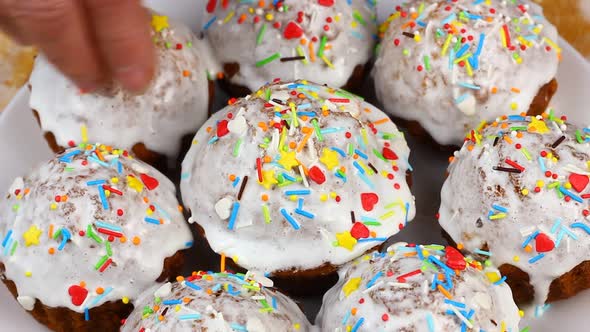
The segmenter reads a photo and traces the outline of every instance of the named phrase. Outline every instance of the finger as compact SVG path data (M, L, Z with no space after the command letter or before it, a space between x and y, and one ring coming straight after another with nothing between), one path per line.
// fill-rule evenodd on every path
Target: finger
M150 29L150 19L146 9L142 7L139 0L85 0L86 13L90 18L90 23L94 28L95 39L100 52L107 66L114 77L125 89L135 92L139 92L144 90L154 75L155 67L155 49L151 40Z
M10 20L15 23L15 27L19 32L22 40L26 42L36 44L45 54L50 62L57 66L62 72L76 83L81 89L89 91L96 89L102 84L103 74L96 50L92 44L89 31L84 22L84 15L83 8L79 6L77 0L60 0L26 1L13 1L8 10Z

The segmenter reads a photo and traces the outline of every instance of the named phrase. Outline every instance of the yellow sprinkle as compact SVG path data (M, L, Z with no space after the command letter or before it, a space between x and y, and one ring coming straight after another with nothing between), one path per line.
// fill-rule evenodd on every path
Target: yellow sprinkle
M115 177L114 177L110 180L113 184L117 184L119 181L119 179Z
M25 274L26 277L31 277L32 276L32 272L28 271L26 271Z
M565 183L564 187L567 189L571 189L572 187L571 183L570 182L566 182L568 183Z
M539 180L536 182L536 186L540 188L544 187L545 183L543 182L545 181Z
M343 287L343 291L345 296L347 297L352 293L358 289L363 278L357 277L356 278L352 278L349 280L347 282Z
M86 125L82 125L81 128L81 134L83 144L88 142L88 138L87 129Z
M125 297L122 298L122 302L125 304L128 304L129 302L129 298L125 296Z
M56 210L57 208L57 204L55 203L51 203L50 205L50 209L52 210Z
M452 37L453 37L452 34L448 34L448 35L443 46L442 51L442 56L445 56L448 50Z
M520 257L516 255L516 256L513 257L513 261L515 262L519 262L520 261Z
M320 199L323 203L324 202L328 200L328 196L325 194L321 194Z
M297 201L298 197L295 195L290 195L289 198L291 201Z
M513 101L510 105L511 109L513 110L517 110L518 108L518 104L514 102Z
M522 189L521 193L525 196L527 196L529 194L529 190L525 188L526 189Z
M299 330L300 328L300 324L299 323L295 323L293 326L295 330Z

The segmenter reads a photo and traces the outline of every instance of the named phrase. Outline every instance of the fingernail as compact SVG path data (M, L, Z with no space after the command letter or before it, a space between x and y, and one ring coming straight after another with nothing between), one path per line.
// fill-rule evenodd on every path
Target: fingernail
M115 73L115 77L116 81L120 83L126 90L136 93L140 93L145 91L150 82L151 78L150 72L144 68L139 66L131 66L117 69Z

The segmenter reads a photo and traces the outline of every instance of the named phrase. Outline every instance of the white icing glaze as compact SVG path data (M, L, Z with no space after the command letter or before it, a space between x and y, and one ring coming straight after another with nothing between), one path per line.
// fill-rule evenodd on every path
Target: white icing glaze
M174 186L166 177L148 165L136 160L102 151L105 161L114 166L104 167L93 161L91 156L79 154L67 163L68 154L79 150L71 149L51 160L42 164L25 177L16 179L9 192L3 194L0 203L0 260L5 266L4 278L14 281L19 297L37 299L45 305L51 307L64 307L78 312L126 297L133 301L141 292L155 284L163 269L164 260L192 244L192 236L183 216L179 211ZM87 296L82 306L73 304L69 293L70 286L80 284L83 280L86 284ZM99 192L99 185L87 185L88 181L105 180L107 185L121 192L121 197L114 190L105 199L108 203L108 209L104 209ZM111 229L119 228L126 239L124 243L119 236L112 242L107 241L109 236L101 232L99 221L111 225ZM158 187L144 185L140 179L143 173L159 182ZM101 273L100 258L110 257L112 261ZM163 224L157 225L144 221L146 217L162 220ZM68 231L71 236L63 248L59 249L66 236L62 228ZM100 243L89 236L88 227L92 229ZM143 187L141 193L130 187L130 183ZM100 286L105 290L102 297L95 291ZM133 244L136 236L140 241L139 245ZM122 164L118 174L118 162ZM108 253L107 242L112 254ZM156 210L151 212L150 205ZM54 238L49 234L58 235Z
M449 269L443 246L420 246L424 256L424 261L416 255L407 256L408 253L416 253L418 249L407 247L403 244L398 244L389 248L387 253L374 253L357 259L341 269L339 282L324 296L322 308L315 324L323 331L329 332L360 331L409 331L422 332L445 331L462 331L463 322L456 313L469 317L469 311L474 311L469 320L472 328L468 331L518 331L519 315L518 309L512 299L510 288L505 283L495 284L490 281L499 279L499 271L487 266L483 271L473 266L482 266L469 258L466 269L448 278L452 281L452 287L448 287L448 293L452 296L452 300L465 306L449 303L441 291L431 288L432 282L440 273L444 274L444 269L429 260L431 254L439 260ZM399 280L398 277L421 269L421 273ZM425 267L425 260L432 268ZM356 314L351 314L351 310L356 310ZM457 311L449 313L448 309Z
M461 144L467 131L477 126L482 120L490 121L507 112L514 114L528 111L530 105L540 88L556 76L559 49L546 50L547 46L557 40L558 36L555 27L545 19L539 6L526 0L515 3L497 0L487 1L460 0L451 2L439 0L413 1L403 8L405 18L398 12L392 16L373 70L377 95L387 112L405 119L418 121L439 144ZM473 76L469 76L467 68L456 64L449 68L451 53L456 41L460 42L460 38L454 37L443 55L448 34L444 27L445 23L453 24L461 37L470 45L464 54L476 54L482 33L486 37L478 57L479 68L473 70ZM501 32L504 24L509 28L511 43L516 49L512 51L503 46ZM464 11L486 18L458 22L460 14ZM425 26L407 27L415 14ZM520 49L522 42L519 37L530 38L525 52ZM523 62L518 65L512 56L518 53ZM428 56L431 69L426 69L424 56ZM401 32L411 33L419 37L409 38ZM524 15L517 3L527 10ZM542 29L539 34L534 33L536 27ZM510 90L513 88L520 89L518 93ZM420 4L424 4L423 11L419 10ZM457 19L453 20L451 15L456 15ZM477 56L470 56L471 62ZM495 87L498 93L491 93ZM466 33L460 33L462 29L466 29ZM422 66L422 71L418 71L418 66ZM451 7L450 11L445 10L447 6Z
M81 136L81 127L86 125L89 142L98 142L130 150L136 143L144 143L148 149L174 158L179 150L182 136L194 132L207 119L209 100L209 82L207 78L207 70L211 69L216 70L206 42L196 38L186 26L172 22L170 26L160 32L152 31L153 36L156 40L158 67L155 77L143 95L133 95L117 87L90 94L81 94L76 85L63 75L42 56L38 57L30 81L32 89L30 103L31 108L38 112L43 131L52 132L60 146L67 147L69 141L80 142L85 138ZM177 44L183 45L181 50L176 49ZM190 75L185 77L182 71L187 71ZM168 42L171 48L165 47Z
M214 251L236 259L238 264L248 269L271 272L293 269L314 269L325 263L337 265L350 261L399 231L415 214L414 199L406 183L409 149L402 134L383 112L357 98L344 92L302 81L291 83L278 83L262 87L259 91L214 114L197 134L183 164L181 187L184 204L192 213L192 219L204 228L209 243ZM247 130L240 135L230 132L217 139L217 132L228 121L246 121ZM376 238L364 238L358 242L349 234L352 227L351 210L355 213L356 226L375 233ZM273 123L280 124L276 111L283 112L284 120L294 124L293 119L297 113L297 126L284 127L284 139ZM362 206L361 197L362 193L375 195L379 200L369 212ZM379 159L386 145L398 156L398 160ZM257 158L261 160L264 185L258 183ZM284 217L282 210L297 221L300 229L296 230ZM317 171L324 175L326 181L320 184L309 174ZM298 212L298 199L305 200L299 209L315 215L311 219ZM229 229L232 211L239 204L233 229ZM246 175L248 180L239 203L237 197ZM285 193L295 190L305 191L292 199ZM335 173L340 167L344 169L345 182ZM312 124L317 121L322 133L320 139ZM269 224L264 215L263 206L268 207ZM230 176L240 177L234 185ZM357 151L348 156L349 146ZM297 181L289 184L289 176ZM359 168L365 172L363 181ZM347 249L347 239L353 242ZM269 200L263 201L263 195L267 195ZM292 92L304 98L293 97ZM291 112L290 103L297 112Z
M346 84L356 66L364 66L372 56L376 29L374 8L369 1L360 0L344 1L291 0L281 1L282 7L276 8L271 5L267 9L257 8L253 2L247 3L233 0L224 10L221 1L206 21L213 20L206 32L216 55L221 64L235 63L239 64L239 71L230 81L234 84L244 86L253 91L278 77L284 80L293 80L303 78L341 88ZM265 65L257 67L256 63L269 57L277 52L283 58L299 56L306 56L306 61L281 62L277 59ZM327 48L324 54L331 66L317 55L323 37L327 38ZM301 35L296 34L291 38L285 38L285 31L295 26L301 30ZM310 52L309 42L313 39L313 57ZM299 12L303 12L302 21L298 22ZM330 5L320 5L321 2L334 2ZM239 23L241 17L245 17L244 23ZM308 43L302 44L301 39L305 39ZM332 22L328 23L327 18L331 18ZM323 30L327 24L329 30ZM267 20L268 15L273 18ZM289 7L285 12L284 7ZM257 16L261 21L256 21Z
M588 187L580 192L574 189L566 189L585 203L579 203L572 199L569 203L559 197L559 187L551 190L548 186L566 186L573 171L583 178L589 174L587 163L590 159L590 145L586 142L579 144L576 139L576 127L547 120L548 132L542 134L525 131L523 137L518 139L509 128L525 126L545 129L545 122L537 121L531 125L529 117L525 122L514 118L489 127L477 134L478 144L468 141L456 155L449 168L450 174L441 191L440 224L457 243L462 243L467 250L473 251L487 245L492 255L491 259L496 265L511 264L529 274L531 283L535 290L535 303L540 304L546 302L551 282L590 257L587 249L590 244L590 237L583 228L571 228L574 223L586 224L584 213L587 208L586 200L579 198L588 191ZM523 245L528 237L536 231L546 235L556 246L553 250L544 253L544 257L536 262L529 261L539 255L536 238L530 241L532 251L526 252ZM513 168L505 159L513 161L524 168L523 173L510 173L493 170L497 166ZM553 154L557 159L541 156L542 151ZM566 138L555 148L551 148L562 135ZM543 181L540 192L534 192L539 180ZM556 178L546 177L545 170L556 174ZM511 141L503 139L500 131ZM587 131L581 131L583 140ZM496 136L500 136L495 147ZM527 195L523 194L523 190L528 190ZM557 220L561 221L559 225L555 226ZM501 211L503 206L508 212ZM529 161L525 154L531 156ZM489 218L490 213L496 217Z
M122 328L122 332L138 331L142 329L153 332L160 331L206 331L223 332L242 331L254 332L293 331L305 332L312 331L311 325L295 302L274 289L265 288L255 281L243 275L238 275L222 273L216 274L207 274L203 272L199 272L171 285L171 291L166 296L158 296L154 294L155 287L145 292L138 300L135 309L126 321ZM161 321L158 316L164 317ZM156 305L158 310L154 310Z

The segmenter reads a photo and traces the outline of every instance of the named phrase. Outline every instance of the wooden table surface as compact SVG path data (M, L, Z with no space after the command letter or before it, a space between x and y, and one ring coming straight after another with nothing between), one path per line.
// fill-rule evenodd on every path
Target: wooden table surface
M579 50L582 54L590 59L590 0L532 0L544 6L545 14L551 22L557 25L561 35ZM0 112L16 92L27 80L31 70L33 58L35 53L32 48L24 48L17 45L0 33Z

